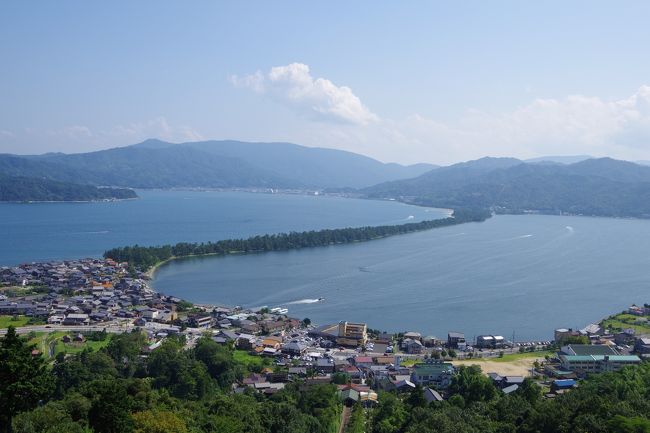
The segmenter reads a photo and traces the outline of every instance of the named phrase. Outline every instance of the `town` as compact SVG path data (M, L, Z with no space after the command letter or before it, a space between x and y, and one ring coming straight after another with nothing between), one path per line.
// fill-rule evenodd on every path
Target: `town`
M646 332L650 318L650 305L632 306L616 320L612 319L577 330L558 327L549 341L515 342L498 335L481 335L469 342L462 332L449 332L446 338L424 336L414 331L391 334L371 329L364 323L345 322L316 326L307 319L290 318L285 309L265 307L255 311L234 307L192 304L179 298L158 293L149 287L146 275L109 259L83 259L28 264L0 268L0 316L2 320L2 334L10 324L21 334L46 337L47 344L42 350L34 350L33 356L53 356L67 348L79 349L90 336L98 333L111 334L140 330L146 334L148 343L143 357L155 350L170 336L183 336L187 348L192 348L199 338L207 335L216 342L234 348L238 358L251 365L251 373L233 385L233 393L244 392L249 388L263 394L272 394L284 388L287 383L299 381L305 385L334 383L338 385L340 398L346 404L376 405L379 391L408 392L419 386L424 389L427 401L441 401L447 397L447 389L459 366L489 361L481 366L497 387L505 394L516 391L528 377L541 384L548 399L576 386L579 380L590 374L614 371L650 358L650 333ZM508 370L507 359L530 361L517 371ZM493 367L498 364L489 360L503 363L504 371L485 371L486 366Z

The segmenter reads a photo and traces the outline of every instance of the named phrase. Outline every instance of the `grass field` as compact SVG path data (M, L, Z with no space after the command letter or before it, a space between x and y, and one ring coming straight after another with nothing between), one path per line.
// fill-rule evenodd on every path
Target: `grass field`
M54 357L59 353L64 352L68 354L73 354L78 353L87 348L89 348L95 351L107 346L110 341L111 336L110 333L104 341L91 341L87 340L83 342L76 342L64 343L61 339L63 336L68 335L73 336L73 334L63 331L58 331L50 333L41 332L35 333L29 341L30 344L34 344L38 350L42 352L44 357L49 358L51 345L54 345L52 356Z
M108 345L110 341L110 334L105 340L101 341L93 341L87 340L83 342L75 342L65 343L59 338L56 343L54 351L54 356L61 352L64 352L68 354L75 354L80 352L86 349L92 349L94 352Z
M650 322L648 321L643 322L640 317L626 313L622 313L609 317L601 322L601 326L612 331L619 331L623 329L631 328L635 330L637 334L645 334L650 333Z
M265 365L265 359L260 356L252 355L246 351L240 350L234 350L233 357L238 363L242 363L246 365L246 367L257 366L261 366Z
M12 318L15 316L0 315L0 329L5 329L10 326L19 327L25 326L29 322L29 318L24 316L18 316L16 321Z
M486 361L500 362L505 363L516 361L523 359L528 359L532 358L536 359L539 358L543 358L547 355L551 355L555 353L551 351L539 351L537 352L529 352L510 354L506 354L502 357L498 358L477 358L473 360L477 362Z

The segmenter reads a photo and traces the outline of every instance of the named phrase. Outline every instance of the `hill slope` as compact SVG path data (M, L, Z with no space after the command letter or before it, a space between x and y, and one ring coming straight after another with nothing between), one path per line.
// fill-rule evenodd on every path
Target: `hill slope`
M240 158L252 164L293 179L302 184L312 187L351 187L356 188L368 186L387 181L415 177L436 167L425 163L406 166L393 163L385 164L365 156L346 151L322 148L311 148L289 143L252 143L236 141L209 141L180 144L217 155Z
M310 148L289 143L250 143L234 141L213 141L172 144L157 140L148 140L140 144L88 153L74 154L51 153L35 156L0 155L0 172L13 176L42 177L62 181L71 181L96 185L109 185L145 188L192 187L261 187L284 188L331 188L348 187L359 188L390 180L407 178L419 175L435 167L425 164L406 166L395 164L385 164L371 158L348 152L330 149Z
M650 217L650 167L644 167L632 163L605 158L585 161L569 165L528 164L512 159L492 158L478 160L434 170L416 178L377 185L361 191L369 198L397 198L407 202L444 207L491 207L501 212L514 213L530 211L624 217Z
M0 178L0 201L89 201L98 200L129 199L138 197L133 190L128 189L114 188L100 188L89 185L82 185L66 182L55 181L46 179L4 176Z

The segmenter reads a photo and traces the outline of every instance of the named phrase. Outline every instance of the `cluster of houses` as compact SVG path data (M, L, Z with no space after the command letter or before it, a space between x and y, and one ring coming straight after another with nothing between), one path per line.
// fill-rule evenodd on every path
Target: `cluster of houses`
M127 264L109 260L84 259L27 264L16 267L0 267L0 285L5 286L44 289L10 299L0 294L0 315L25 315L39 318L51 325L98 325L122 322L145 329L150 337L149 351L156 350L170 333L188 332L195 336L209 332L214 341L262 357L270 357L278 368L266 368L245 378L233 387L235 392L243 392L250 388L267 395L282 390L288 382L299 380L302 386L324 383L338 383L341 399L346 403L376 404L378 390L407 392L421 385L429 402L443 400L457 369L440 355L443 350L473 351L477 349L491 352L515 346L500 335L481 335L468 342L462 332L449 332L446 340L413 332L395 335L389 334L370 335L366 324L343 321L336 324L306 328L301 321L287 316L285 310L263 308L257 311L211 306L194 306L190 309L181 299L157 293L141 278L130 278ZM559 393L576 385L575 380L588 374L617 370L625 366L639 364L643 357L650 357L650 336L638 335L633 328L611 333L597 325L590 325L581 330L555 329L555 342L563 344L557 355L544 365L544 374L555 378L552 391ZM514 392L522 385L524 378L520 376L502 376L490 373L495 385L505 393ZM650 306L631 306L628 312L642 320L650 319ZM571 337L586 337L590 344L575 344ZM68 338L77 341L84 337L80 334Z
M154 291L141 278L130 278L126 264L117 263L109 259L81 259L75 260L25 264L17 267L0 267L0 285L7 287L30 288L38 293L19 294L14 298L0 297L0 315L23 315L40 319L51 325L60 325L81 326L106 324L116 319L139 320L143 322L155 320L170 323L177 320L176 306L182 300L162 295Z

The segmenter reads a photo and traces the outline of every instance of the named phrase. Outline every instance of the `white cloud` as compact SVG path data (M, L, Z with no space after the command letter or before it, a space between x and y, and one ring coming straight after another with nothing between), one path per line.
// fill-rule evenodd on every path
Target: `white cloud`
M14 138L15 136L16 135L12 132L7 130L0 130L0 137L5 138Z
M631 96L616 100L607 100L594 96L573 95L558 99L541 98L508 112L494 113L484 111L470 110L454 122L441 122L416 114L398 120L382 118L365 125L325 125L314 123L305 123L303 128L287 139L311 145L340 148L370 155L386 161L450 163L489 155L525 158L546 155L586 154L633 160L650 159L650 86L642 86Z
M314 78L310 73L309 66L301 63L293 63L288 65L273 67L266 75L259 71L254 74L241 77L233 75L231 81L236 87L247 87L258 93L263 93L301 113L318 120L331 120L358 125L366 125L379 120L378 116L371 112L352 91L349 87L336 85L326 78Z
M236 87L245 88L249 88L258 93L263 93L265 89L264 84L265 79L263 74L260 70L255 73L241 77L234 75L230 76L230 80Z
M60 136L72 140L76 140L87 139L93 136L92 131L87 126L79 125L73 125L49 132L50 135L55 136Z
M82 125L73 125L51 130L32 128L26 128L20 133L14 134L7 131L0 130L0 152L23 153L28 148L30 153L39 153L56 151L75 152L84 152L132 144L151 138L155 138L172 142L199 141L205 139L200 133L191 127L183 125L171 125L166 118L161 116L150 120L115 126L107 130L97 129Z
M173 142L196 141L205 139L199 132L188 126L171 126L165 117L161 116L144 122L137 122L124 125L118 125L106 132L102 133L103 136L118 138L122 140L128 140L129 144L138 141L142 141L149 138L156 138L167 141Z

